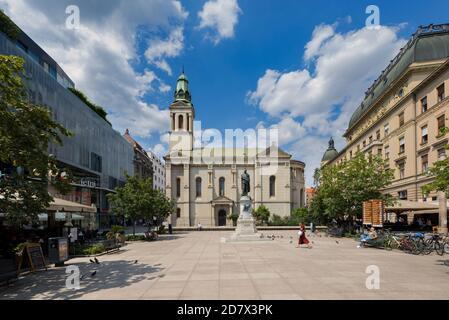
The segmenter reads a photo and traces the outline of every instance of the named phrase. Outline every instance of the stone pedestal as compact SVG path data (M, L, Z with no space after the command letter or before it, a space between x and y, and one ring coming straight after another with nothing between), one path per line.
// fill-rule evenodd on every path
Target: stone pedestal
M234 242L243 241L269 241L261 237L263 236L257 232L255 221L252 215L252 203L251 199L247 196L242 196L240 200L240 215L237 222L237 226L235 231L228 241Z

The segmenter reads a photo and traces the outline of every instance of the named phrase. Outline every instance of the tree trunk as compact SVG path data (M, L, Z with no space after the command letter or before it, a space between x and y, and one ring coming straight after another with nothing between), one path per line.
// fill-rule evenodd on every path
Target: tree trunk
M133 221L133 236L135 236L135 231L136 227L135 229L136 226L135 219L131 220Z

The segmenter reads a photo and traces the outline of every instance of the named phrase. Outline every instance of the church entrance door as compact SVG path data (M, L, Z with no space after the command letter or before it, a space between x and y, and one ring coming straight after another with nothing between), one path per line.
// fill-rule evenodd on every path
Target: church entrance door
M218 226L226 226L227 214L226 210L223 209L218 212Z

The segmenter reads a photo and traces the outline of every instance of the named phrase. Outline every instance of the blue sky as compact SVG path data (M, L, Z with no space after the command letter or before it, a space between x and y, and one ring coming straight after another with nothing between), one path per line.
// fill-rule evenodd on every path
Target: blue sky
M345 145L341 136L353 111L362 100L364 92L420 25L448 23L449 1L335 1L201 0L179 1L157 0L96 0L92 1L82 0L0 0L0 8L4 9L18 25L55 58L83 91L97 103L103 105L110 113L110 119L118 132L128 128L141 144L162 154L166 151L168 123L167 109L171 101L176 80L183 66L189 79L197 119L201 120L203 128L228 129L279 126L281 147L307 164L307 185L311 184L312 173L327 146L329 136L334 136L338 149ZM368 31L365 27L366 7L372 4L379 6L381 29ZM80 7L80 29L67 31L65 9L70 3Z

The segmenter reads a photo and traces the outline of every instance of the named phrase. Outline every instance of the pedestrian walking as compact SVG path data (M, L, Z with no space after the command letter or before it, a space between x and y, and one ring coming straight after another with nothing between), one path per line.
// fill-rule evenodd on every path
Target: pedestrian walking
M301 223L300 225L300 229L298 232L299 239L298 242L298 246L296 247L300 247L302 245L307 245L308 248L311 248L310 243L306 236L306 229L304 223Z

